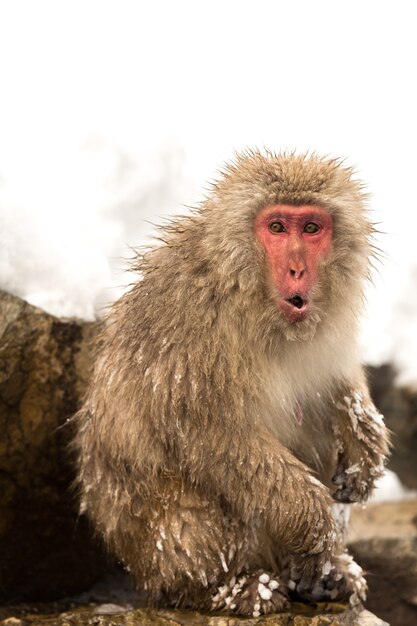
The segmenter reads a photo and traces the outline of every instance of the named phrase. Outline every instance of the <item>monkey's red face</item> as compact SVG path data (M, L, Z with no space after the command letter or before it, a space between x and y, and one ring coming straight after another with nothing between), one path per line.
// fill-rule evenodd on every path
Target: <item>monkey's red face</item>
M291 322L302 321L308 317L311 301L312 290L318 279L319 266L330 254L332 243L332 219L329 213L321 207L310 205L295 206L283 204L266 206L257 216L255 228L257 237L266 252L270 274L270 283L278 308L287 320Z

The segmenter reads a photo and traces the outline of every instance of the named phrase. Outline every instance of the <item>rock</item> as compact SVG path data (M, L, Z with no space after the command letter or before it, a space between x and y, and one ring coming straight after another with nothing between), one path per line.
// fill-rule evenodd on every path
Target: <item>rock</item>
M417 390L409 387L397 387L395 383L396 371L389 365L384 365L380 367L369 367L368 371L371 393L375 403L384 416L388 427L392 431L394 447L389 462L389 468L396 472L404 485L411 489L417 489Z
M72 609L61 613L43 613L28 609L23 616L25 626L137 626L170 626L174 624L178 626L254 626L258 624L264 626L390 626L365 610L356 610L348 608L341 612L323 612L311 610L305 614L295 614L285 613L255 618L239 618L225 614L209 615L191 611L160 609L136 609L115 613L99 615L93 607ZM2 620L0 611L0 626L4 626L7 622Z
M66 421L77 409L88 379L91 360L88 341L96 332L96 325L70 320L59 320L13 296L0 292L0 560L0 600L9 602L26 599L47 600L74 593L91 585L101 567L101 557L93 544L86 520L78 517L73 494L69 491L73 476L67 450L71 428L65 427Z
M352 510L349 548L355 559L365 569L369 588L368 598L366 605L369 610L375 612L393 626L416 626L417 619L417 499L397 502L390 502L370 504L366 508L356 507Z
M111 615L116 614L123 613L129 610L130 606L127 607L111 603L104 604L98 605L94 611L98 615Z
M359 613L353 626L389 626L388 623L380 619L367 610L364 610Z
M12 617L4 619L0 622L0 626L26 626L27 622L21 619L13 617Z

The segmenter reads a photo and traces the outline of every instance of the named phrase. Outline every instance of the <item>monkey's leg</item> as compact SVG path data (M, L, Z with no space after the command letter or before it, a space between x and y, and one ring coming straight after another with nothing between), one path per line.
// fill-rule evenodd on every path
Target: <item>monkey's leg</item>
M146 589L151 603L159 605L172 605L204 610L218 610L225 609L242 614L256 614L276 612L288 607L287 587L273 571L274 563L270 540L259 524L245 524L225 510L217 500L201 497L193 489L161 481L156 495L137 505L132 497L129 507L120 517L110 542L115 551L128 567L136 580L138 587Z

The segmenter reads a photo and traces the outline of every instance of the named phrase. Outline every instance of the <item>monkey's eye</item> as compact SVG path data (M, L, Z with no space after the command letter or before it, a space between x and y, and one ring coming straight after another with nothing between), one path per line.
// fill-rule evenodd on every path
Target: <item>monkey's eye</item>
M306 224L303 231L304 232L308 234L314 234L319 232L320 230L320 226L313 222L310 222Z
M274 233L280 233L285 232L285 228L283 224L277 220L269 225L269 230Z

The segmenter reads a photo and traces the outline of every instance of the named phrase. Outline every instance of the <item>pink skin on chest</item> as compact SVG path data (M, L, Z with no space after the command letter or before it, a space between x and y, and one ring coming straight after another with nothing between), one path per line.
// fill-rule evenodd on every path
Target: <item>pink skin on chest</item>
M311 292L317 280L319 264L329 256L332 245L332 219L330 214L321 207L313 205L294 206L285 204L269 205L261 210L256 218L255 227L256 236L265 250L269 272L269 282L278 308L287 320L291 322L302 321L308 317L311 300Z

